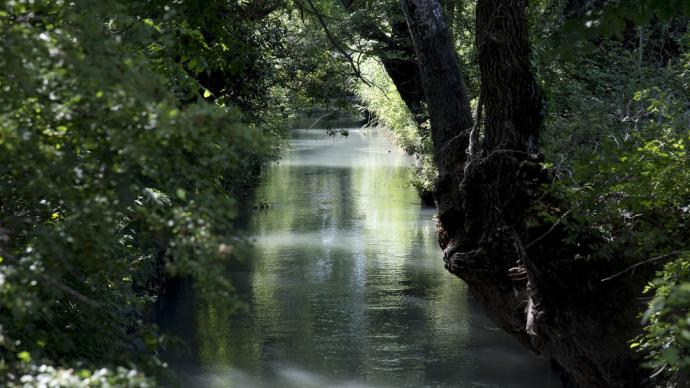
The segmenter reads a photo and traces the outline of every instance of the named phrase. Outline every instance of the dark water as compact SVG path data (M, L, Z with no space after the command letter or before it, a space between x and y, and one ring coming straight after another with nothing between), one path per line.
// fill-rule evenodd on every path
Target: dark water
M548 387L560 386L543 359L538 359L493 325L473 302L464 283L443 270L440 250L434 236L433 209L423 209L410 183L409 160L379 132L352 130L348 138L332 138L317 130L294 131L293 149L280 163L271 166L256 198L273 204L270 209L257 211L249 222L249 231L255 238L255 249L245 271L236 274L235 285L251 306L248 314L231 315L226 301L192 298L184 291L166 301L159 313L162 325L190 343L192 352L166 355L187 386L212 387Z

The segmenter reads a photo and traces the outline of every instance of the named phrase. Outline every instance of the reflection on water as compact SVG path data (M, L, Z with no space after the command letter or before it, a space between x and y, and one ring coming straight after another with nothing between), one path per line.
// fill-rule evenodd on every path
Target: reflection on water
M178 297L163 310L162 325L192 343L192 355L171 357L186 385L209 387L399 387L403 386L518 387L559 387L544 360L537 359L492 324L472 302L462 281L444 271L434 232L433 209L422 209L409 181L408 158L375 130L351 130L348 138L332 138L317 130L294 132L292 151L279 163L271 166L256 198L273 204L271 210L257 211L247 227L255 239L255 248L244 272L237 273L233 283L249 302L250 312L232 316L223 301Z

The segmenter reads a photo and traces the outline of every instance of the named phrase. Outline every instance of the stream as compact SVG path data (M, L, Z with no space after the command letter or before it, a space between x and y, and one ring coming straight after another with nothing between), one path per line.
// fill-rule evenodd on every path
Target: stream
M188 343L187 349L171 350L163 355L186 387L558 387L562 386L544 358L538 358L505 333L496 328L469 294L466 284L443 269L442 254L435 237L434 209L422 207L411 183L410 158L398 149L382 130L349 130L349 137L329 137L322 129L292 130L291 149L280 162L270 165L256 195L257 203L270 203L270 208L255 210L245 224L254 246L233 280L239 296L247 302L247 310L232 313L233 302L195 297L187 285L162 297L157 313L160 327Z

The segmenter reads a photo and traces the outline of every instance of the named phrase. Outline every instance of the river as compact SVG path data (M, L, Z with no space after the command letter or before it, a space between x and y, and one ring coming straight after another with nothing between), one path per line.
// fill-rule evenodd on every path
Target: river
M158 312L160 326L188 343L190 349L164 354L186 386L223 387L560 387L558 379L549 369L546 360L535 357L487 319L461 280L445 272L434 232L433 209L421 207L410 181L409 157L399 150L381 130L350 130L348 137L330 137L320 130L294 130L290 150L281 161L270 165L255 200L271 204L270 208L256 210L247 221L246 229L255 246L233 279L239 296L248 302L246 311L232 312L232 302L203 299L182 291L164 297Z

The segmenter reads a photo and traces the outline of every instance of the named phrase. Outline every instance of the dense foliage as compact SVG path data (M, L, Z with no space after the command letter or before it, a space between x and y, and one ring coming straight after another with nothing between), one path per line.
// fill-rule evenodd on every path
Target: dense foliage
M160 365L154 353L164 339L144 316L163 274L193 277L201 292L213 292L219 297L232 298L232 286L223 274L243 243L231 230L238 203L234 194L251 181L262 161L273 156L279 143L277 121L286 97L266 85L282 75L278 62L285 63L283 31L277 20L264 20L248 7L222 2L107 2L86 0L73 2L51 1L5 1L0 9L0 243L0 385L61 385L150 384L136 369L152 372Z
M615 281L635 271L648 271L653 267L662 268L646 291L656 293L642 319L644 334L630 343L632 348L645 352L656 377L681 379L688 374L689 337L687 332L690 303L687 292L688 244L690 189L687 184L690 159L687 148L690 137L690 68L688 20L680 17L607 32L619 38L585 42L572 49L575 54L549 59L555 52L547 40L541 42L543 53L540 68L549 96L549 112L542 145L548 166L554 173L554 189L568 207L549 215L565 225L570 237L565 243L574 244L584 241L589 243L594 254L586 259L607 260L625 264L625 270L601 281Z
M647 290L656 294L643 318L645 334L631 341L632 347L645 352L658 378L687 374L690 348L688 329L690 300L687 292L688 270L688 206L690 195L687 183L690 158L687 153L690 123L690 68L688 20L680 15L688 12L686 3L641 1L625 3L612 1L599 8L588 2L566 1L534 1L530 9L533 64L547 97L546 121L540 145L554 184L545 189L561 204L557 209L537 206L533 211L550 222L563 225L568 235L565 245L587 244L586 250L594 253L582 259L610 261L612 268L629 268L615 278L624 278L632 271L648 271L669 261ZM420 160L432 159L431 149L422 147L423 131L415 131L415 122L385 73L377 68L370 73L375 85L360 85L360 94L364 103L382 123L390 128L404 148L421 155ZM471 27L460 30L454 30L460 66L472 91L477 81L477 70L471 65L475 51ZM454 18L446 18L450 23L464 17L471 26L472 2L463 2ZM416 174L429 190L434 180L423 180L425 174ZM475 93L473 102L475 110L478 97Z
M655 295L643 317L643 321L646 325L644 334L631 344L631 348L638 348L648 354L649 366L655 369L657 373L664 373L671 376L679 382L687 380L690 363L690 259L686 253L679 258L667 264L656 279L649 286L648 291L654 291Z
M414 62L414 53L398 2L264 1L15 1L0 4L0 385L152 385L162 365L155 355L166 340L146 316L163 276L183 276L195 279L198 290L227 299L234 298L226 273L245 243L232 226L244 193L257 180L263 163L278 154L285 122L297 113L348 110L355 100L376 123L390 128L401 146L417 158L414 184L421 195L429 194L437 178L424 104L412 93L403 94L390 73ZM628 269L611 277L627 277L628 271L661 269L648 286L651 302L642 317L644 332L630 346L644 352L659 377L680 379L690 370L690 208L690 155L690 62L688 25L686 1L608 1L599 9L590 2L546 1L531 2L533 65L547 97L546 119L540 147L554 183L546 191L563 205L533 209L539 216L563 225L569 237L565 244L590 243L591 260L616 261ZM481 104L474 32L474 2L442 2L475 111Z

